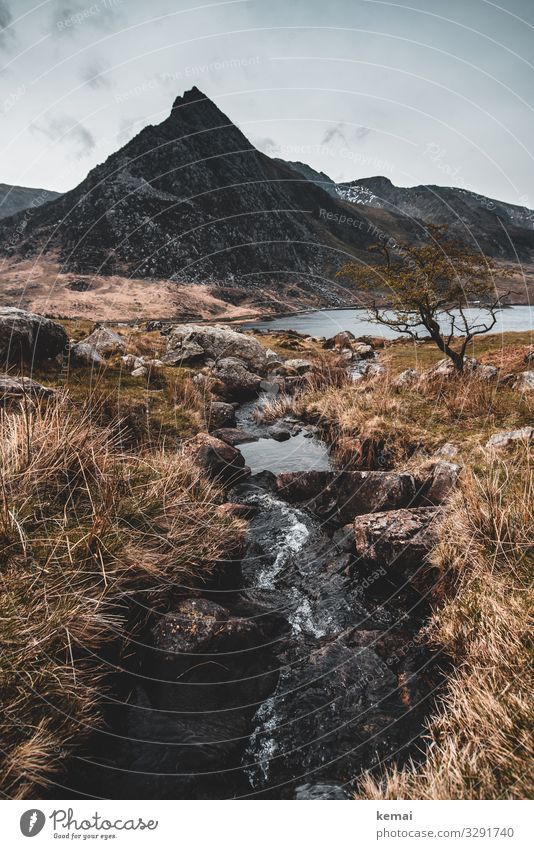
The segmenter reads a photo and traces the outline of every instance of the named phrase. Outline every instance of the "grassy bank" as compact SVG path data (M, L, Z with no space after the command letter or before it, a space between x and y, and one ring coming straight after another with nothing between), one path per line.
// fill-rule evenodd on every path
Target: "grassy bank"
M157 449L124 453L120 421L101 428L86 409L79 409L65 399L43 407L31 407L14 414L0 414L0 572L3 589L0 604L0 639L3 649L0 670L0 687L2 694L0 782L5 796L19 798L37 797L94 725L99 722L108 666L102 657L118 658L128 644L123 622L134 613L140 624L152 608L163 610L183 587L206 575L220 556L234 546L243 526L220 510L221 492L179 453Z

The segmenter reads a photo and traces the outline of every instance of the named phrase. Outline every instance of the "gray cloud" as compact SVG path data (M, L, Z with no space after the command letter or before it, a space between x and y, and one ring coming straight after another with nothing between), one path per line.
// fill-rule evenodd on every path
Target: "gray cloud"
M112 82L108 75L106 75L104 66L95 61L83 67L81 74L82 81L91 88L95 90L109 89L112 88Z
M45 124L30 124L31 131L43 135L55 143L67 143L72 146L74 155L78 160L90 154L96 145L95 139L91 132L74 118L67 115L50 118Z
M325 145L329 144L333 141L337 141L338 140L348 144L348 140L345 133L345 124L341 122L334 126L327 129L324 134L321 143Z
M88 26L101 30L108 30L114 26L116 20L124 5L124 0L75 0L56 0L52 15L52 33L58 35L73 35L83 30Z
M11 34L7 29L13 20L12 12L6 0L0 0L0 47L4 46L5 43Z

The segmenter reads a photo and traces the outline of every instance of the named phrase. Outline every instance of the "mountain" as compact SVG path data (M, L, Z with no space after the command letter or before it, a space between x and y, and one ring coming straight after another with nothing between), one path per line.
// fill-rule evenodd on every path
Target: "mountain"
M286 165L303 176L309 181L321 187L331 195L337 198L339 195L337 188L337 184L327 175L323 172L318 172L308 165L299 161L285 161L281 159L277 159L276 161Z
M344 200L357 205L359 209L368 208L382 209L430 224L448 224L448 233L465 241L490 256L510 261L532 261L534 254L534 211L492 199L461 188L424 185L407 188L395 186L389 178L378 176L335 185L338 195Z
M59 193L45 189L14 186L0 183L0 219L6 218L28 208L34 208L54 199L61 197Z
M277 285L303 287L329 297L337 285L331 281L341 263L352 256L363 255L376 238L365 215L286 166L258 151L220 109L195 87L175 100L170 116L160 124L147 126L131 141L90 172L78 187L33 212L18 243L3 250L24 257L40 254L58 257L64 271L169 279L186 282L207 282L244 287L247 291ZM16 224L16 218L2 224L4 235ZM417 227L408 222L411 238L416 238Z
M218 287L214 297L237 304L276 301L280 305L336 305L354 301L354 295L335 275L342 263L353 257L374 264L377 256L368 249L379 240L411 242L426 238L426 223L449 223L454 234L478 246L489 255L509 260L531 261L534 256L534 236L531 213L454 188L423 186L407 189L395 187L385 176L339 184L303 163L273 159L256 149L235 124L196 87L176 99L168 117L157 125L150 125L96 168L73 190L41 205L32 204L31 216L25 210L0 222L0 252L9 261L4 264L10 293L18 290L25 273L24 262L39 256L40 266L56 264L48 272L79 292L90 292L97 278L165 280ZM87 275L89 280L66 279L66 275Z

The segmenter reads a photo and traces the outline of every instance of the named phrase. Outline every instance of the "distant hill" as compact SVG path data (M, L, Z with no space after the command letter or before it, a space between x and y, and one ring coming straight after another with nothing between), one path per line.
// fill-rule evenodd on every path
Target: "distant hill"
M4 219L30 207L36 207L60 197L60 193L44 189L15 186L0 183L0 219Z

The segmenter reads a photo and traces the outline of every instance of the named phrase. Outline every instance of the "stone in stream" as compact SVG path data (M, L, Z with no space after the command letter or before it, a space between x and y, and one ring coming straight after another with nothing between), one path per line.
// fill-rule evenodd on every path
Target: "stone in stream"
M211 373L220 384L219 394L227 400L238 401L249 399L258 395L262 381L262 377L250 371L244 362L238 358L234 357L227 357L222 359L212 368Z
M212 436L225 442L233 446L240 444L257 441L259 437L243 429L235 427L223 427L211 432Z
M207 433L200 433L186 444L184 451L186 455L192 458L205 474L228 485L232 485L250 475L250 470L245 464L244 458L238 449Z
M135 688L127 703L116 709L121 714L117 718L119 732L108 745L116 748L112 762L121 769L116 777L109 769L107 779L112 785L120 775L121 790L125 798L230 798L250 790L240 766L255 709L272 693L277 679L275 660L252 610L249 618L234 614L231 610L207 599L195 598L181 601L167 613L154 615L154 623L146 636Z
M212 401L206 406L205 416L209 432L221 428L231 428L236 427L236 413L235 408L232 404L224 402Z
M359 566L364 565L371 568L381 567L387 570L395 569L400 571L417 569L423 565L428 554L437 541L436 520L439 515L439 509L428 507L394 510L359 516L355 518L352 526L353 532L354 550Z
M417 491L415 479L411 474L403 473L372 471L312 471L308 472L291 472L278 475L276 484L279 495L290 503L301 503L323 518L331 519L342 525L351 521L357 515L377 511L407 507L415 502Z

